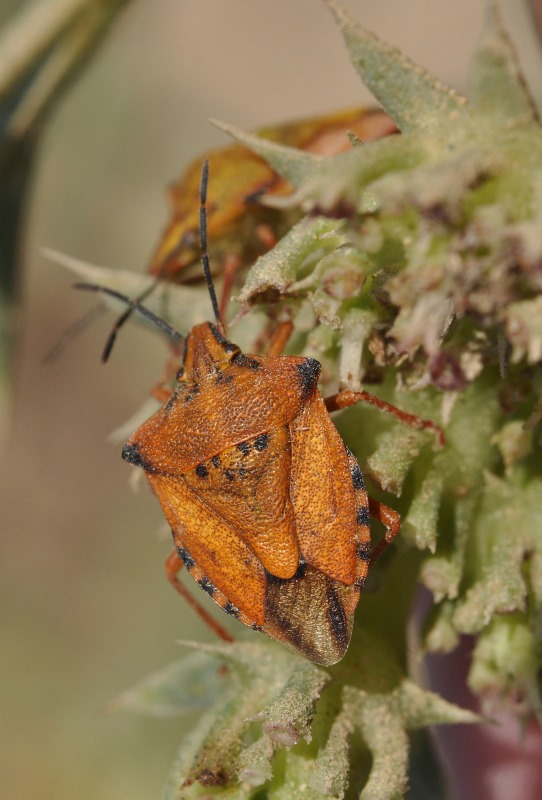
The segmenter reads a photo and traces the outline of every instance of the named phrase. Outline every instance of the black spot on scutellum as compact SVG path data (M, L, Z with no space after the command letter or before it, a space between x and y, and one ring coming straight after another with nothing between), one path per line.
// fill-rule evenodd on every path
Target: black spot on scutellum
M262 434L256 438L254 442L254 449L260 452L264 450L268 447L268 441L269 439L268 434Z
M203 478L207 478L208 476L208 471L207 467L203 464L198 464L195 469L195 473L198 477Z
M305 396L308 396L316 388L321 368L320 362L313 358L307 358L300 364L296 366L299 373L301 381L302 391Z

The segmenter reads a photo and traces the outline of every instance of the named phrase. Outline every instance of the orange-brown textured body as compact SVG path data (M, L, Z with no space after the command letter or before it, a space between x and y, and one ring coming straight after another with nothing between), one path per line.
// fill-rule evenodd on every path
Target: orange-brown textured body
M208 152L194 161L170 190L172 217L164 233L150 265L150 272L165 279L182 281L186 276L193 277L186 269L189 265L196 264L195 276L201 280L199 264L198 210L199 182L203 160L208 159L212 162L213 186L213 201L208 210L208 235L213 244L214 261L219 264L225 257L237 259L240 265L250 262L271 246L257 233L259 228L266 228L277 240L293 225L292 214L264 207L255 201L261 194L286 194L292 190L291 186L274 172L266 161L240 144L234 144L227 147ZM260 129L256 132L262 137L320 155L335 155L350 148L347 132L351 132L362 141L370 141L393 132L396 128L384 112L375 108L364 109L356 108L333 114Z
M185 341L184 360L175 391L165 405L136 431L124 448L122 457L144 469L172 529L178 555L204 590L225 610L251 627L259 629L317 663L328 665L340 660L348 647L354 612L368 567L370 534L368 500L359 467L333 425L317 387L320 365L315 359L292 356L247 356L223 337L212 323L197 324Z

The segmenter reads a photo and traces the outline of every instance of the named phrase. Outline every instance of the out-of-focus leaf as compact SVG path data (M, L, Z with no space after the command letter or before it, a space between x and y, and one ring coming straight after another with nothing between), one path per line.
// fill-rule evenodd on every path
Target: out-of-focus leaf
M15 317L13 307L16 301L20 252L20 233L28 198L34 161L44 122L56 106L64 90L83 67L104 36L126 0L36 0L25 4L8 22L0 33L0 432L6 420L9 403L9 385L11 354L13 345Z
M538 118L536 107L524 78L514 46L503 24L499 7L496 0L491 0L487 4L484 31L471 65L469 76L468 99L482 113L504 118L508 125L515 120L534 120Z
M160 717L175 716L187 711L205 707L216 701L227 688L227 680L219 660L206 653L196 651L158 671L150 675L130 689L126 690L108 703L105 710L110 711L127 711Z

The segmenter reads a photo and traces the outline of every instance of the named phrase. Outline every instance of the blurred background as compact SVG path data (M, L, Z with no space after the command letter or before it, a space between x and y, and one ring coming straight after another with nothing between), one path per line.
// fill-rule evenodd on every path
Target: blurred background
M317 0L228 0L135 0L127 5L86 71L65 96L49 124L41 144L27 219L11 426L2 453L0 499L3 534L0 583L3 642L0 664L2 687L1 794L7 798L134 800L157 798L179 741L194 719L155 720L101 713L100 708L112 697L152 671L183 655L178 638L212 639L165 582L162 565L170 547L158 505L143 484L135 495L128 484L132 469L120 459L120 448L107 443L107 435L139 408L161 373L167 349L159 338L134 326L126 327L107 367L100 364L100 353L110 326L105 317L75 340L52 367L43 365L44 357L66 329L90 307L89 298L72 292L70 276L44 259L40 249L50 247L102 266L144 271L168 217L165 188L201 150L227 143L226 137L206 121L211 115L247 129L371 101L351 66L331 17ZM437 3L432 0L345 0L345 4L361 22L461 91L465 86L469 58L482 25L484 0ZM503 0L502 7L528 74L536 75L540 66L531 22L523 2ZM5 2L0 21L24 4Z

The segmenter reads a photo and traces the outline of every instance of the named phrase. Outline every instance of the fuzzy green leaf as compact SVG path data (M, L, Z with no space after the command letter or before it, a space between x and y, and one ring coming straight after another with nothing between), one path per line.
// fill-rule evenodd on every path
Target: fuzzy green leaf
M454 624L457 630L466 633L476 632L489 623L493 615L524 610L527 600L527 587L520 568L526 555L532 548L540 546L538 533L542 528L542 480L534 479L513 485L487 473L483 497L475 519L472 532L472 548L469 561L470 585L461 601L457 605L454 617Z
M365 191L378 178L390 171L403 171L423 161L425 155L425 142L411 135L403 135L399 137L389 137L368 143L351 151L327 158L315 165L295 193L287 197L271 197L266 200L267 205L279 208L286 208L300 205L306 210L320 209L333 211L335 216L350 216L358 210L368 213L377 210L377 203L370 191Z
M274 170L294 186L298 186L316 164L320 162L323 157L290 146L284 145L242 130L232 125L212 118L211 123L263 158L272 166Z
M437 606L431 614L428 626L426 630L424 643L428 651L445 653L450 652L457 647L459 640L459 636L453 625L453 603L448 601L444 601Z
M189 789L194 783L209 787L228 787L237 781L238 759L244 748L243 742L253 719L268 702L281 690L291 673L291 661L288 654L283 654L277 646L270 642L239 643L231 645L194 645L204 653L221 660L230 667L230 685L212 711L206 714L194 735L181 748L170 777L170 785L175 786L165 795L170 800L179 800L197 796L201 786ZM277 667L282 662L285 669L277 671Z
M515 303L509 305L506 314L506 332L512 347L512 358L516 363L525 357L530 364L537 364L542 358L542 294L535 298Z
M342 322L342 331L341 354L339 368L340 383L341 387L348 388L357 391L360 387L361 358L363 353L363 349L370 332L377 321L377 315L373 310L354 308L346 313Z
M397 430L385 432L379 439L378 448L370 457L367 462L367 469L370 474L375 477L382 488L395 494L400 495L403 483L414 459L418 454L426 438L426 435L405 427L397 426Z
M319 752L309 782L310 787L325 796L342 797L348 784L349 766L349 741L355 726L349 711L343 708L334 718L327 740L323 748Z
M195 727L185 737L174 762L164 789L164 800L189 800L200 797L209 797L209 789L219 789L222 796L229 796L238 800L250 797L251 787L238 787L232 769L240 749L240 738L247 726L240 723L245 702L250 708L251 693L235 702L228 693L221 703L202 716ZM233 784L233 789L225 788L226 783ZM230 727L232 716L236 722ZM238 687L237 694L241 694Z
M328 252L344 242L339 232L341 224L323 217L317 217L311 220L303 220L294 226L272 251L259 258L249 272L244 286L236 301L243 303L251 302L259 295L264 295L269 292L273 294L284 294L299 277L301 270L309 270Z
M525 121L538 119L536 107L524 78L515 48L504 27L500 11L495 0L490 0L487 7L485 28L478 47L471 64L468 98L477 112L504 119L508 124L517 120Z
M395 703L388 698L383 703L383 698L376 696L369 697L358 691L358 698L351 697L350 702L357 701L361 732L371 752L372 760L372 768L369 778L360 795L360 800L397 800L404 796L407 786L408 744L408 737L402 721L397 711Z
M130 689L125 691L108 703L105 710L110 711L125 710L157 717L173 716L178 714L207 706L218 698L225 687L225 677L218 672L221 665L220 660L202 652L195 652L150 675Z
M403 537L420 549L428 548L432 553L436 549L438 516L442 499L443 479L440 473L435 468L422 478L418 483L414 498L407 515L403 521L401 528Z
M329 674L312 663L299 659L297 664L292 665L290 677L284 687L263 710L252 719L262 723L263 730L273 742L287 746L297 744L301 739L309 743L311 739L310 722L312 718L315 703L325 685L329 680Z
M402 685L397 700L408 729L415 729L438 724L470 724L482 722L480 716L467 709L463 709L445 700L435 693L424 690L411 681L405 680Z
M145 298L145 306L159 316L172 321L183 320L183 334L195 324L204 320L210 316L211 310L208 294L204 291L185 286L181 287L171 283L161 282L156 284L156 288ZM107 287L120 292L131 298L136 298L155 283L155 279L151 276L124 270L117 270L100 267L46 248L44 255L51 260L76 275L81 282ZM103 293L95 296L114 312L121 314L126 311L128 305ZM133 317L136 322L155 328L151 323L139 314L135 313Z
M274 742L267 736L263 736L242 751L238 760L238 777L241 782L245 782L252 786L259 786L268 781L272 778L272 760L275 748Z
M542 645L529 628L525 614L514 614L496 618L481 634L476 645L468 678L469 687L476 693L492 697L511 695L517 699L518 690L523 698L531 695L533 700L540 700L535 697L537 678L542 650Z
M422 68L352 19L342 6L335 0L324 0L340 25L352 62L367 86L401 131L417 131L434 126L436 119L440 122L447 120L450 125L464 110L466 101L452 89L444 85Z
M356 708L355 716L363 737L371 752L373 763L369 779L360 796L360 800L388 800L403 797L407 784L408 746L407 731L432 724L453 723L473 723L481 721L477 715L448 703L437 695L423 690L408 680L403 680L390 695L369 694L361 690L347 690L349 705Z
M346 659L327 671L266 640L226 645L197 646L211 661L223 660L229 669L214 709L203 717L180 751L167 785L166 800L185 800L216 795L237 800L257 796L263 790L273 800L331 797L343 798L351 779L364 787L362 798L393 798L405 787L408 758L408 731L429 724L449 722L473 722L478 718L417 687L404 674L406 640L402 632L415 589L419 555L405 553L379 593L362 597L362 614ZM362 760L348 763L352 746ZM359 734L372 759L360 751ZM262 736L254 729L261 724L267 735ZM358 732L357 744L352 737Z
M467 497L459 497L456 502L455 509L453 549L449 552L441 552L427 559L422 568L421 577L424 584L433 594L436 601L441 601L444 597L454 599L458 596L460 583L462 579L466 556L466 551L472 522L477 506L479 493L472 489Z

